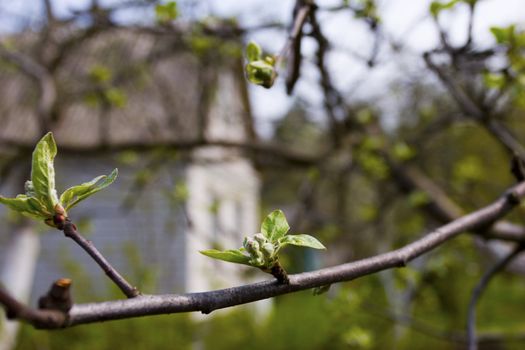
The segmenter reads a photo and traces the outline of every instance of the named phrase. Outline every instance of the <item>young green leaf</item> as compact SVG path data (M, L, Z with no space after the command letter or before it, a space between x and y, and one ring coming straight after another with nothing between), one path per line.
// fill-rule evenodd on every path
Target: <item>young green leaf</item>
M261 47L256 43L254 41L250 41L247 46L246 49L246 57L249 63L250 62L256 61L261 59L262 51Z
M178 13L177 3L174 1L170 1L165 4L157 4L155 8L155 14L158 22L163 23L167 23L167 22L175 20L178 16L179 12Z
M104 175L96 177L96 178L89 182L84 183L80 185L74 186L68 189L61 195L60 200L62 205L66 211L70 209L76 205L81 201L101 190L105 188L115 181L118 174L118 169L114 169L109 176Z
M47 209L48 212L53 213L56 204L58 204L58 200L55 185L54 159L57 153L57 149L55 141L51 132L49 132L39 141L33 153L32 159L31 180L33 189L37 199L43 203Z
M277 73L276 72L274 66L263 60L256 60L258 61L253 61L247 64L245 68L246 69L247 77L250 82L254 84L260 85L266 88L270 88L272 86Z
M250 262L251 258L245 255L239 250L229 250L223 251L212 249L204 250L200 251L200 253L209 257L229 262L247 265L251 265Z
M15 198L7 198L0 196L0 203L5 205L12 210L17 211L24 215L32 217L38 219L46 218L48 215L45 214L46 209L44 205L40 203L37 199L23 195L19 195Z
M278 241L282 237L286 235L290 228L288 223L284 214L281 210L275 210L266 217L263 222L261 226L261 232L271 243Z
M303 234L298 234L296 235L288 235L283 237L279 239L279 243L281 248L287 245L292 245L312 248L315 249L326 249L324 245L315 238L309 235Z

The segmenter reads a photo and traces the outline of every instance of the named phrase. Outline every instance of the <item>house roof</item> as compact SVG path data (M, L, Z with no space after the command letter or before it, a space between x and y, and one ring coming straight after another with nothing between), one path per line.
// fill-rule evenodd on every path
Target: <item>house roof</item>
M112 28L88 37L84 42L69 49L53 73L57 88L57 102L49 129L53 131L58 144L85 147L105 145L109 146L130 143L155 144L164 142L196 140L209 133L210 119L226 114L230 118L224 122L242 130L234 138L244 138L252 134L250 117L240 59L218 60L213 61L196 54L185 45L181 45L181 38L122 28ZM13 66L0 62L0 124L0 143L23 143L34 144L41 134L37 112L38 94L38 84ZM41 38L40 33L24 33L15 42L17 50L34 55L32 48ZM228 138L228 128L222 127L223 133L211 132L215 137ZM218 114L217 108L226 108L230 110ZM71 36L71 30L62 36ZM224 98L233 99L225 104Z

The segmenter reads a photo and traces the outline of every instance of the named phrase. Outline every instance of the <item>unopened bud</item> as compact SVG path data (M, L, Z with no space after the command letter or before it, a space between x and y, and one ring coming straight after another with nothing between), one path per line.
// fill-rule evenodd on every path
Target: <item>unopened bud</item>
M273 254L275 250L273 244L272 244L268 242L262 245L262 251L266 258L270 258Z
M261 233L258 233L254 235L254 239L258 242L259 242L260 245L262 245L267 242L267 238Z
M246 241L245 248L252 257L258 256L260 253L260 246L258 242L250 238L249 237Z
M63 205L57 204L56 204L54 208L56 214L63 215L65 215L65 209L61 206Z
M60 214L55 214L53 217L53 222L55 226L56 227L61 230L62 229L63 229L66 218L64 215Z
M33 181L27 180L24 185L24 187L26 195L30 197L35 196L35 195L34 187L32 182Z

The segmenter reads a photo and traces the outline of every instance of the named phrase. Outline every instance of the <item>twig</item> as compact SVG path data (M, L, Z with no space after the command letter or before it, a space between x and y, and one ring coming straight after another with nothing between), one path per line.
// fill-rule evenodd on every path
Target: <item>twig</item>
M324 107L327 113L330 125L330 129L333 139L333 146L338 147L341 142L340 128L339 127L338 118L336 114L339 107L342 111L342 117L346 117L347 113L345 109L345 104L343 99L339 92L334 87L325 63L325 58L328 48L328 41L322 32L314 12L312 12L309 17L310 23L312 27L312 37L317 41L318 47L316 53L316 62L320 75L320 82L324 97Z
M313 1L297 0L294 11L294 17L292 26L288 37L278 56L276 57L275 66L278 69L288 56L291 63L286 81L287 89L287 93L290 94L299 76L300 63L301 59L300 50L302 29L309 14L314 6ZM277 76L277 71L275 69L272 79L272 83Z
M468 342L468 350L477 350L477 341L475 325L476 323L476 306L479 299L493 277L502 270L518 255L525 249L524 245L520 244L514 249L504 258L498 262L488 270L487 270L473 290L468 307L467 332Z
M57 310L44 310L33 309L26 306L19 302L14 298L0 285L0 304L4 307L8 319L16 319L24 321L38 328L61 328L66 322L67 315L62 312Z
M464 48L468 48L472 43L473 39L473 27L474 23L475 13L477 2L478 1L473 1L475 2L470 2L468 3L469 9L468 30L467 28L467 39L465 43Z
M91 256L107 275L119 288L128 298L133 298L139 296L140 294L139 290L131 285L119 272L115 270L100 252L96 248L91 241L87 240L78 233L75 225L68 220L66 220L63 229L65 236L72 239Z
M213 146L218 146L231 149L238 149L243 151L264 162L265 159L274 158L288 165L292 165L300 167L308 167L316 164L327 156L324 151L317 154L309 154L305 152L299 152L291 150L277 143L261 142L240 142L228 140L209 140L196 139L192 140L180 140L150 143L137 141L137 142L118 143L105 146L98 145L94 146L71 145L65 144L60 145L61 154L86 155L107 154L108 152L115 153L125 151L148 152L162 150L190 151L200 147ZM5 139L0 139L0 143L7 148L13 148L18 151L24 151L30 154L35 146L33 141L26 142L21 140Z
M429 52L426 52L423 56L428 68L434 72L445 86L462 111L464 113L482 126L504 147L511 156L517 154L523 159L525 159L525 148L510 131L501 123L492 117L490 112L485 111L477 105L467 93L446 73L442 67L434 63Z
M40 130L42 134L46 131L50 129L51 117L53 107L57 101L57 91L55 81L48 69L27 55L15 51L9 50L0 42L0 58L15 65L38 84L39 94L38 104L36 109L39 123Z

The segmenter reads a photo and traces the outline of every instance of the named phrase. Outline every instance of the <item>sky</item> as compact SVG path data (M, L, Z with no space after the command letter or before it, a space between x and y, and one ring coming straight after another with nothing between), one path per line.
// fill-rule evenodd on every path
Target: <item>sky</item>
M361 21L353 19L349 11L332 12L320 11L319 19L324 33L330 39L332 46L327 61L335 85L353 98L379 101L391 110L392 99L387 88L388 83L424 68L421 59L421 53L436 46L439 38L428 12L430 0L378 0L383 33L394 41L403 44L405 54L394 58L386 45L380 51L378 67L371 69L361 60L356 58L354 54L366 55L372 48L373 39L365 25ZM298 98L309 102L312 113L322 116L322 96L316 83L319 77L311 59L305 59L303 72L293 97L286 95L283 80L278 80L275 86L270 90L257 86L250 86L251 100L258 130L264 137L271 134L272 124L288 110ZM187 17L199 17L211 14L236 17L243 26L253 26L261 23L278 22L289 23L294 0L208 0L200 1L185 0L186 4L182 9ZM524 0L481 0L478 6L473 29L477 45L482 46L493 44L493 40L489 31L490 26L501 26L513 23L525 23ZM42 12L41 0L0 0L0 33L12 32L28 25L38 25ZM451 37L454 42L462 43L466 35L466 5L458 5L454 10L441 16L440 20L446 28L450 28ZM269 52L279 52L286 38L284 32L275 30L252 32L247 39L257 41ZM87 0L52 0L56 13L61 16L67 16L71 10L83 8L91 1ZM123 22L149 21L153 19L152 10L121 13L118 19ZM302 49L306 57L311 57L317 48L312 39L306 38ZM339 4L341 1L325 0L316 2L321 8ZM104 4L116 3L120 0L100 0Z

